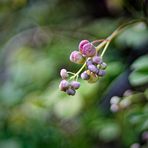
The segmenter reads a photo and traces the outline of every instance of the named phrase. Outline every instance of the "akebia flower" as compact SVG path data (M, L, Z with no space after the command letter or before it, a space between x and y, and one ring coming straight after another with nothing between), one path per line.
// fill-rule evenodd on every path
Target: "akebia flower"
M59 86L60 90L64 91L69 95L74 95L76 92L76 88L77 90L80 86L80 84L78 81L79 77L84 80L88 81L90 83L94 83L100 78L106 75L106 71L107 65L103 60L103 57L110 43L114 37L118 35L119 31L120 33L122 29L128 25L135 23L137 22L135 21L123 25L119 27L109 36L106 39L102 40L103 39L99 40L98 39L91 42L90 41L85 39L85 40L80 41L78 48L78 50L73 51L70 55L70 61L71 61L77 64L83 64L82 66L76 73L70 72L64 69L61 70L60 75L62 79ZM117 110L117 108L113 106L113 110ZM95 46L97 42L100 43L96 46Z
M65 69L61 69L60 74L62 81L61 81L59 86L60 90L65 92L69 95L75 95L77 88L78 90L80 86L80 82L77 81L80 74L81 79L85 80L89 83L95 83L99 78L104 76L105 74L105 69L107 66L107 64L103 62L102 58L97 52L96 48L92 43L87 40L82 40L79 44L78 50L73 51L70 55L70 61L75 63L78 64L83 64L83 66L75 73L69 72ZM70 78L69 75L72 75ZM85 69L84 71L82 70ZM69 81L68 79L69 77Z

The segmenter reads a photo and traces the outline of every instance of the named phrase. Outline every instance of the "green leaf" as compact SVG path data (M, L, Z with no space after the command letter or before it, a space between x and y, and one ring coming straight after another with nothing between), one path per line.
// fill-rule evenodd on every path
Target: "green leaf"
M127 46L132 47L136 47L141 45L146 42L147 42L148 35L146 25L143 23L139 23L135 25L134 25L131 27L130 27L123 32L118 36L117 40L116 40L119 45L123 47L126 45Z
M134 86L142 85L148 83L148 71L146 72L134 71L130 74L129 79L130 83Z
M147 58L148 60L148 55L145 55L139 58L133 63L131 67L135 70L130 74L129 79L130 83L134 86L143 85L141 84L146 84L148 81L148 66L147 61L148 63Z
M139 58L132 64L132 68L137 69L144 69L142 68L147 69L148 69L148 55L145 55Z
M109 124L105 124L104 127L103 126L99 133L100 140L101 139L104 141L108 142L113 140L117 138L120 134L120 130L119 126L115 123L111 123Z

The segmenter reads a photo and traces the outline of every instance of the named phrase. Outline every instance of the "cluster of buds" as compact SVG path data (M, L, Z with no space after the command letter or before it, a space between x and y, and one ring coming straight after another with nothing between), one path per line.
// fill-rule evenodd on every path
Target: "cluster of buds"
M74 91L80 87L80 83L76 81L73 81L69 82L65 79L67 79L69 75L66 69L62 69L60 73L61 76L63 80L61 81L59 86L60 90L65 92L69 95L75 95L76 91Z
M59 86L60 90L65 92L69 95L74 95L76 91L74 91L80 87L80 83L77 80L80 75L83 80L87 80L89 83L93 83L97 81L99 77L101 77L105 75L105 70L107 66L107 65L104 61L103 63L102 57L98 55L96 47L93 45L93 41L92 43L87 40L82 40L79 44L78 50L73 51L70 55L70 61L77 64L83 64L83 65L80 70L76 73L69 72L65 69L62 69L60 73L62 80ZM69 77L69 75L70 74L73 76ZM83 71L84 67L86 69ZM69 80L66 79L70 78L69 79Z
M86 62L86 66L87 68L82 74L81 72L81 77L83 80L87 80L89 83L93 83L97 81L99 77L101 77L105 75L106 74L105 69L107 66L107 64L102 61L101 57L96 55L97 56L91 57L93 58L88 58Z
M110 110L113 112L117 112L123 109L124 109L128 108L131 104L131 100L129 98L125 98L121 100L122 99L116 96L115 96L113 97L112 97L110 101L111 105Z

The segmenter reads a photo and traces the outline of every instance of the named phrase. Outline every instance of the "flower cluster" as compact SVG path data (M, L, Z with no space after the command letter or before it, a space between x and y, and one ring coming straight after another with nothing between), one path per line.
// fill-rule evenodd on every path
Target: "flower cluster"
M121 100L122 99L116 96L115 96L113 97L112 97L110 101L111 105L110 109L111 109L112 112L117 112L123 109L124 109L128 108L131 104L131 99L129 98L128 97Z
M110 101L111 107L110 105L110 110L113 112L117 112L127 108L131 105L133 105L131 104L135 102L131 100L133 99L132 98L133 92L130 90L126 90L123 95L123 98L117 96L113 96ZM137 101L135 98L134 96L134 100Z
M86 64L87 70L86 70L82 73L81 74L81 78L84 80L88 80L89 83L93 83L97 81L99 77L101 77L105 75L106 74L105 69L107 66L107 64L102 61L101 57L96 55L97 56L95 56L91 58L87 59Z
M77 91L74 91L80 87L80 83L76 81L69 82L66 80L68 77L69 76L67 70L66 69L62 69L60 73L61 76L63 80L61 81L59 86L60 90L65 92L69 95L75 95L75 92Z
M92 43L87 40L82 40L79 44L79 50L77 50L73 51L70 55L70 61L77 64L83 64L83 65L77 73L68 72L66 69L62 69L60 72L60 73L62 80L59 86L60 90L65 92L69 95L73 95L77 92L75 90L79 88L80 87L80 83L77 81L79 77L80 76L83 80L87 80L89 83L93 83L97 81L99 77L101 77L105 75L105 70L107 66L107 64L102 60L102 56L99 56L97 49L93 44L93 41ZM69 76L69 75L73 75L70 77ZM86 68L85 69L85 70L82 69ZM69 77L69 80L66 79L68 79Z

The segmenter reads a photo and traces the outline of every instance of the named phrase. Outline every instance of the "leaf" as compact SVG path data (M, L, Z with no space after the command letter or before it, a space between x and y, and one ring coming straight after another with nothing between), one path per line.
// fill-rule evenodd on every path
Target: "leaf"
M117 40L116 40L119 45L124 47L125 45L131 47L136 47L141 45L146 42L147 42L148 35L146 27L147 26L143 23L139 23L135 25L134 25L131 27L130 27L123 32L118 36Z
M143 85L141 84L146 84L148 81L148 55L145 55L139 58L133 63L131 67L135 70L130 74L129 79L130 83L134 86Z
M116 139L120 134L120 130L119 126L115 123L111 123L109 124L105 124L104 127L103 126L99 133L100 140L101 139L104 141L108 142Z
M129 79L130 83L134 86L136 86L148 83L148 71L143 72L139 71L134 71L130 74Z
M148 55L145 55L139 58L132 64L132 68L135 69L141 69L145 68L148 69Z

